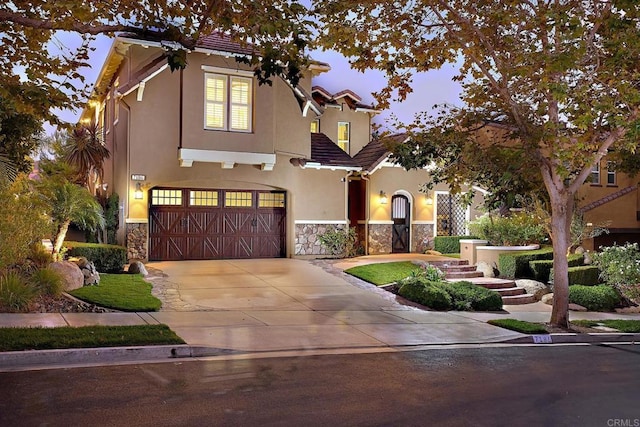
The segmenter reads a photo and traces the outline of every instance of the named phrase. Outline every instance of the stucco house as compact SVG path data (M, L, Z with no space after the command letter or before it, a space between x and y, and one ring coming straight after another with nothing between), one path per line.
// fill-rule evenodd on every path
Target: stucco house
M616 171L614 166L605 158L592 169L591 180L582 187L578 194L578 206L581 213L583 213L585 222L597 225L605 225L609 232L582 242L585 249L596 250L601 246L621 245L627 242L635 242L640 243L640 190L637 176L631 176Z
M234 59L249 52L245 48L218 34L203 38L187 57L188 65L183 71L170 72L163 54L167 44L124 35L115 38L81 119L96 122L103 128L104 142L112 154L105 167L103 188L120 196L120 223L118 241L128 248L128 259L163 260L318 256L325 253L317 237L329 227L356 227L365 251L369 254L418 251L436 234L464 234L465 222L476 215L475 209L462 208L443 186L428 194L419 193L420 184L426 182L426 170L408 172L388 161L389 151L381 142L371 139L372 117L379 112L363 103L359 95L347 89L335 94L313 84L313 77L331 69L329 64L314 62L304 72L304 77L296 87L277 77L271 86L258 84L251 70Z

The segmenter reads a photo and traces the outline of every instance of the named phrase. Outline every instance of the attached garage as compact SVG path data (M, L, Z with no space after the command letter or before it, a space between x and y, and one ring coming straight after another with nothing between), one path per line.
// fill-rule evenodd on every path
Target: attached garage
M154 188L149 193L149 260L157 261L168 260L238 259L247 258L277 258L286 256L286 193L280 191L205 189Z

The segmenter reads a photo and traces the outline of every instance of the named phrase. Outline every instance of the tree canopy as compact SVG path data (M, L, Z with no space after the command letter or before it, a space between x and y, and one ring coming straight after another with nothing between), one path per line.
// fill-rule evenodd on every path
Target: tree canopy
M185 52L194 48L199 37L215 31L227 32L237 41L251 43L256 49L255 54L246 60L253 65L261 82L275 75L282 74L295 83L305 59L304 50L310 37L310 22L306 20L307 10L296 1L278 0L240 0L232 2L216 0L198 0L186 2L142 2L126 0L104 2L96 0L66 2L45 0L25 1L11 0L0 4L0 99L12 96L21 112L35 113L54 124L59 121L51 108L77 108L85 102L88 88L82 74L82 68L87 66L93 38L98 34L112 35L118 32L130 33L154 39L179 42L180 48L167 51L167 59L172 68L186 66ZM74 44L63 41L63 36L77 34Z
M549 196L551 211L551 228L554 250L554 306L550 322L560 326L568 326L568 285L566 253L570 243L569 231L576 192L588 177L593 166L612 149L635 152L640 129L640 64L637 60L640 49L640 4L633 0L552 0L532 1L494 0L479 1L457 0L419 0L410 2L319 0L315 8L324 18L321 41L349 57L355 69L382 69L389 77L389 86L378 95L384 104L392 95L403 99L411 90L411 73L437 68L447 63L459 64L459 74L454 78L463 84L462 106L445 110L440 118L434 119L432 133L448 134L462 146L470 141L468 132L455 132L467 128L469 123L499 123L507 130L511 141L531 167L537 169ZM493 147L504 142L501 137L478 149ZM450 173L451 182L457 177Z

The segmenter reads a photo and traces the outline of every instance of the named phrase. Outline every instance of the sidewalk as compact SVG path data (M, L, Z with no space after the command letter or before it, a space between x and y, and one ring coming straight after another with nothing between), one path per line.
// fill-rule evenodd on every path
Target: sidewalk
M180 355L290 351L300 352L337 349L344 351L385 351L420 346L497 343L519 341L532 342L531 337L487 324L489 319L508 318L548 323L551 307L541 303L505 307L505 312L442 312L428 311L404 304L394 295L340 272L340 265L289 259L263 260L193 261L150 263L150 280L154 285L154 293L164 294L162 311L147 313L68 313L0 314L0 327L40 326L45 327L64 326L166 324L186 341L189 350L175 346L160 353L175 358L177 351ZM640 319L638 314L571 312L570 319ZM599 338L615 340L620 339L620 334L615 334ZM0 369L8 357L0 352ZM629 341L634 337L626 336L624 340Z

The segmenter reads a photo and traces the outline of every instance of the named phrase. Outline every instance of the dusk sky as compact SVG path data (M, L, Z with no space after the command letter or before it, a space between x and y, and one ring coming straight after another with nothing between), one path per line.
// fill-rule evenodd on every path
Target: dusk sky
M459 104L460 84L451 81L455 69L451 66L447 66L442 69L415 75L413 81L414 92L408 96L407 100L401 103L392 103L392 108L374 117L374 122L384 126L386 119L393 113L406 123L413 120L414 114L430 110L433 105L443 103ZM345 89L350 89L362 97L364 103L373 104L374 99L371 93L380 90L386 83L383 73L376 71L370 71L363 73L352 70L347 60L338 53L330 51L312 51L311 56L316 60L328 63L332 68L330 72L322 74L314 79L313 84L321 86L331 93L336 93ZM111 46L112 38L99 35L93 45L97 48L91 55L92 68L82 70L87 82L94 84ZM59 116L64 120L73 123L77 122L80 112L63 111ZM52 128L48 125L45 130L48 135L53 132Z

